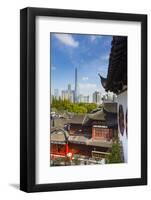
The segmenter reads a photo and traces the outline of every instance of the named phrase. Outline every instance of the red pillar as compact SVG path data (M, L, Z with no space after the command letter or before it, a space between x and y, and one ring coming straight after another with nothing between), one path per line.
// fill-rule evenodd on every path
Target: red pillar
M69 147L67 142L66 144L66 155L67 155L69 151Z

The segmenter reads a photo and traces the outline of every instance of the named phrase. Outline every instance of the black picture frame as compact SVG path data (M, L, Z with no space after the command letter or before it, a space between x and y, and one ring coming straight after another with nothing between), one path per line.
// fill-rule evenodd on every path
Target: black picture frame
M139 14L133 14L101 12L96 12L92 11L55 9L43 8L35 8L29 7L21 10L20 13L20 190L27 192L34 192L53 191L64 190L87 189L94 188L117 187L125 186L142 185L147 185L147 15ZM36 169L35 156L36 152L35 147L36 146L35 139L36 135L35 122L35 113L36 109L35 107L36 97L35 90L36 86L35 83L36 78L35 71L36 73L35 56L35 20L37 16L49 16L71 18L96 19L109 20L115 20L135 22L141 22L141 178L124 179L116 180L104 180L96 181L80 182L60 183L40 184L36 184L35 179L35 173Z

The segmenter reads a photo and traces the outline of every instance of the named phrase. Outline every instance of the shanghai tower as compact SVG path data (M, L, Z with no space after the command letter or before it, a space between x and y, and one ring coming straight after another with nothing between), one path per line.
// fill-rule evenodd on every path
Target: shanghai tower
M78 86L77 73L77 68L75 68L75 89L74 102L77 103L78 103Z

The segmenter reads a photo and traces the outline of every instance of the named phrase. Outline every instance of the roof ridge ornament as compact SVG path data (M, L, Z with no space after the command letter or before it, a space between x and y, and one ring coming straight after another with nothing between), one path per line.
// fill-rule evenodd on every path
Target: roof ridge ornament
M99 74L101 73L98 73L99 76L103 87L106 88L106 78L104 78L104 77Z

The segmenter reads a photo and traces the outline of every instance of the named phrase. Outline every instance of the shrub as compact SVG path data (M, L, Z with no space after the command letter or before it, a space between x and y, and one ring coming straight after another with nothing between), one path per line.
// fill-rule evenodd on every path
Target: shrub
M112 146L112 148L110 154L106 156L106 163L123 163L122 148L120 143L118 139L115 141L114 142Z

